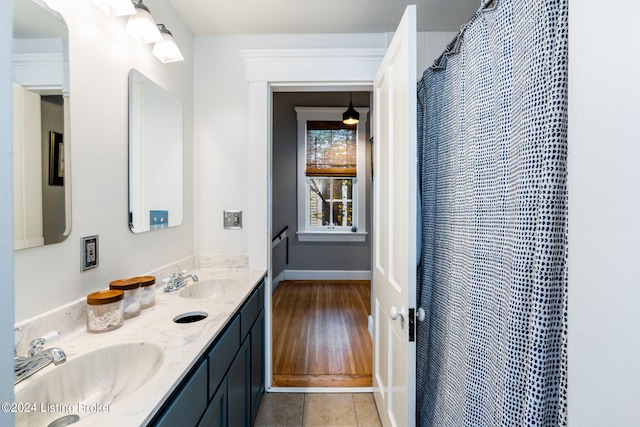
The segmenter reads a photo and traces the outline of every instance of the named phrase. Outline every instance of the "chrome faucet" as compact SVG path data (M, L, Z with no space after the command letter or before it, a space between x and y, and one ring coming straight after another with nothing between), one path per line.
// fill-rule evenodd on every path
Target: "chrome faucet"
M187 270L182 270L176 274L172 274L172 276L168 278L162 280L163 288L164 292L172 292L177 290L183 287L187 284L186 280L191 278L193 282L197 282L199 280L197 275L193 274L188 274Z
M66 361L66 354L61 348L52 348L44 349L43 345L47 342L56 338L60 334L56 331L52 331L45 334L45 335L30 342L30 349L27 357L17 355L17 350L14 350L14 385L29 377L51 363L58 365Z

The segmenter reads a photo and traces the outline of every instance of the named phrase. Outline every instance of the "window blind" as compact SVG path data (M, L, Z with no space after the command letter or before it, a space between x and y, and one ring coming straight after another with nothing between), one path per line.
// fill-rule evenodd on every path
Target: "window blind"
M356 177L357 168L356 125L346 125L339 121L307 121L306 164L306 176L327 176Z

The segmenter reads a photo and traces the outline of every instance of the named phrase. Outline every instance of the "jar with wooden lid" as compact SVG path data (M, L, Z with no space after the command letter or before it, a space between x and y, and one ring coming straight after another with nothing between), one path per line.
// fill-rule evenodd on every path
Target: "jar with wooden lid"
M155 304L156 294L156 276L139 276L131 279L134 280L138 280L140 283L141 305L143 309L153 306Z
M87 296L87 305L86 328L88 332L95 333L111 331L122 326L124 319L123 315L124 301L124 291L120 290L106 290L92 293Z
M137 279L124 279L110 282L109 289L116 290L120 290L124 291L124 320L138 316L141 311L140 281Z

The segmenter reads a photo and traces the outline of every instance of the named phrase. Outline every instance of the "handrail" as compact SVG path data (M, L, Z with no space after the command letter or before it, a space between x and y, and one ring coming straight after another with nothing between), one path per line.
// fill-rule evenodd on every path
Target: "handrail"
M274 242L279 239L281 239L281 235L287 231L289 227L287 224L278 234L277 232L276 236L272 239L272 242Z
M289 238L286 233L289 227L285 226L272 240L272 250L282 242L282 240L286 240L286 257L285 264L289 265L288 264L289 260Z

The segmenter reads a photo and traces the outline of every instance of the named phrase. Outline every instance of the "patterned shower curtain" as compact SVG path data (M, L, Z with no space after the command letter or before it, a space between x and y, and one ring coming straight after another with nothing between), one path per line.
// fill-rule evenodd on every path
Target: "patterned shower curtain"
M427 321L418 323L417 352L417 417L419 426L483 427L504 426L566 426L567 192L566 184L567 118L568 0L485 0L476 14L419 83L418 105L422 223L422 251L419 276L419 304L427 311Z

